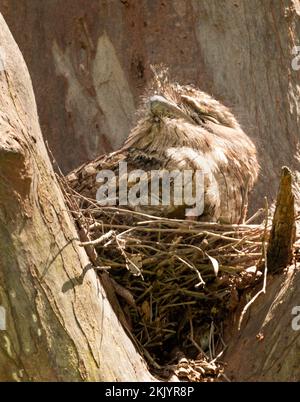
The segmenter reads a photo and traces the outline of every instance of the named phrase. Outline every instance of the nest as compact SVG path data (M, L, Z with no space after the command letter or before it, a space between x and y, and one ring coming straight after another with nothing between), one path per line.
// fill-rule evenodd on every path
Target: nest
M219 360L226 346L223 337L223 322L238 306L243 291L254 287L262 276L267 239L269 234L268 219L262 224L250 224L250 220L243 225L211 223L171 219L156 217L116 207L99 207L95 201L86 198L71 190L64 182L62 187L70 209L79 229L81 244L85 248L100 276L105 274L116 294L120 320L134 341L138 349L153 370L162 377L175 373L179 378L195 381L207 381L216 379L222 374L223 368ZM255 216L264 212L260 210Z

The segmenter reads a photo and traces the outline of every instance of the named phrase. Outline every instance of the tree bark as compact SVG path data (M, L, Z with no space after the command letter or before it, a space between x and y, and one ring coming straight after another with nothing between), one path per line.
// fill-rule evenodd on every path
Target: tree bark
M293 257L293 247L295 239L296 228L295 221L295 215L294 196L292 186L292 175L290 171L287 167L283 167L277 199L275 212L273 218L272 227L269 239L267 253L267 262L270 267L269 272L275 273L281 271L286 267L292 263Z
M66 0L62 3L58 0L0 0L0 7L27 62L33 81L43 132L62 170L67 172L105 152L118 148L127 135L140 96L151 77L150 64L161 63L168 65L173 76L181 83L192 83L211 94L233 109L244 128L258 146L261 171L257 185L249 201L249 206L252 211L264 205L264 198L267 194L270 203L276 195L281 166L287 165L299 175L299 135L300 91L298 83L300 71L292 69L292 62L295 57L293 49L300 35L300 9L299 0L174 0L170 1L160 0Z
M228 347L223 358L226 363L225 375L232 381L299 381L300 377L299 360L300 332L300 309L298 297L298 292L300 285L300 266L296 256L294 244L296 230L292 173L287 167L283 167L272 224L265 260L261 264L260 270L264 271L266 267L268 273L265 291L259 290L264 285L260 284L254 289L244 292L240 306L232 316L225 321L225 331ZM243 306L259 292L260 294L246 311L246 314L242 313ZM241 316L243 317L241 331L240 326Z
M0 381L14 380L19 381L131 381L152 379L144 363L124 331L112 310L105 293L83 249L77 246L77 234L69 215L47 154L39 126L35 101L30 78L23 58L7 27L2 15L0 15L0 34L1 54L3 67L0 72L0 242L0 298L2 325L4 312L6 316L6 329L0 328Z
M102 153L118 147L126 136L138 98L150 78L149 63L166 63L175 77L181 83L194 83L232 108L246 131L258 145L261 170L259 181L249 201L252 211L263 205L263 198L267 195L270 202L276 195L281 166L288 165L299 178L300 91L299 82L300 69L292 69L293 50L300 36L300 0L171 0L129 0L123 1L89 0L42 1L36 0L0 0L0 6L24 55L32 75L43 130L56 159L65 172ZM237 332L234 320L228 327L232 337L223 360L228 362L227 375L236 380L299 380L299 333L291 328L292 308L298 304L299 271L291 269L288 274L269 278L266 295L259 297L246 314L241 332ZM61 196L51 180L46 187L41 187L39 198L53 200L59 215L49 205L43 213L53 224L42 227L40 236L30 230L31 215L22 223L12 198L16 195L2 181L1 199L5 200L2 228L4 239L1 244L16 245L5 253L7 260L5 275L1 275L1 285L6 280L6 288L32 286L24 265L30 266L35 283L41 277L35 273L47 264L47 252L51 256L66 244L65 236L75 237L75 231L61 231L61 215L67 220L62 201L58 210L57 202ZM82 350L77 340L75 348L69 335L73 324L78 328L77 308L73 310L72 301L78 301L77 293L84 294L85 287L95 287L96 280L92 270L88 271L82 285L68 292L69 300L61 290L68 277L75 277L68 271L80 270L78 253L66 247L53 262L47 273L47 286L35 285L38 291L23 293L36 302L33 313L29 303L18 303L19 312L15 309L8 314L21 325L19 314L33 314L42 314L44 304L53 306L51 311L57 324L56 334L65 333L70 345L69 350ZM19 165L20 177L7 167L7 182L19 186L21 194L32 194L30 185L18 153L5 154L12 167ZM35 258L36 266L29 263L32 258L30 248L23 240L24 235L37 241ZM14 341L0 343L15 353L23 348L15 334ZM38 177L38 183L43 183L44 171L51 172L49 165L42 171L39 165L29 177ZM49 337L49 330L42 329L44 342L37 344L37 356L41 355ZM45 219L35 201L34 208L35 226ZM56 304L66 302L66 312L59 322ZM96 304L99 311L97 295L95 290L82 305ZM92 356L82 332L78 330L83 343L86 356ZM24 324L24 334L31 334L32 319ZM115 326L108 326L107 331L116 334ZM47 240L48 249L41 244L44 236ZM23 256L15 259L15 249ZM49 360L49 347L43 361ZM10 136L15 146L23 148ZM127 372L134 376L131 365ZM299 205L299 195L296 191L296 201ZM46 328L51 320L46 316ZM96 333L101 328L97 320ZM8 221L12 215L17 222ZM111 358L114 350L113 346L109 351ZM0 304L4 304L2 293ZM56 376L62 375L58 369ZM13 350L11 344L17 345Z
M299 303L300 273L298 264L297 268L293 266L283 275L278 275L268 278L266 294L260 296L248 310L243 321L241 330L237 331L237 323L239 319L240 309L227 325L227 341L228 347L222 359L226 362L225 373L231 381L299 381L300 377L299 352L300 348Z

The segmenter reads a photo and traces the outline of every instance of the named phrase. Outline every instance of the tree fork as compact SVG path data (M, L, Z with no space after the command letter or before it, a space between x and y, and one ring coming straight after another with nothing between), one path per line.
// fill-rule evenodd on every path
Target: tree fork
M153 379L113 311L103 288L93 269L83 248L78 246L78 236L53 171L40 130L31 80L23 58L3 18L0 13L0 37L1 51L5 53L4 69L0 69L0 277L0 298L1 314L5 313L5 329L3 317L0 328L0 381L149 381Z

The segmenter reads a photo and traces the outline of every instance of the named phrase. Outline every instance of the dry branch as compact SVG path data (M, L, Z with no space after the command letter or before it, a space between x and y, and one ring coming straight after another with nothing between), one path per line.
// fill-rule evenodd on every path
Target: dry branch
M295 221L295 215L294 196L292 186L292 173L287 167L283 167L282 170L278 194L277 196L276 207L273 219L267 252L267 257L269 269L269 272L274 273L284 269L286 267L292 262L293 256L293 246L295 239L296 230Z

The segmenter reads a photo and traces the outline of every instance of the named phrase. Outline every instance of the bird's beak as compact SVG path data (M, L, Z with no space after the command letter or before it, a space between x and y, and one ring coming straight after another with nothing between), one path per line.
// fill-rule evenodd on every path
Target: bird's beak
M188 116L174 103L168 100L164 97L159 95L155 95L150 98L149 102L150 108L151 113L156 117L169 117L182 118L187 120L190 122L194 123L194 121Z

